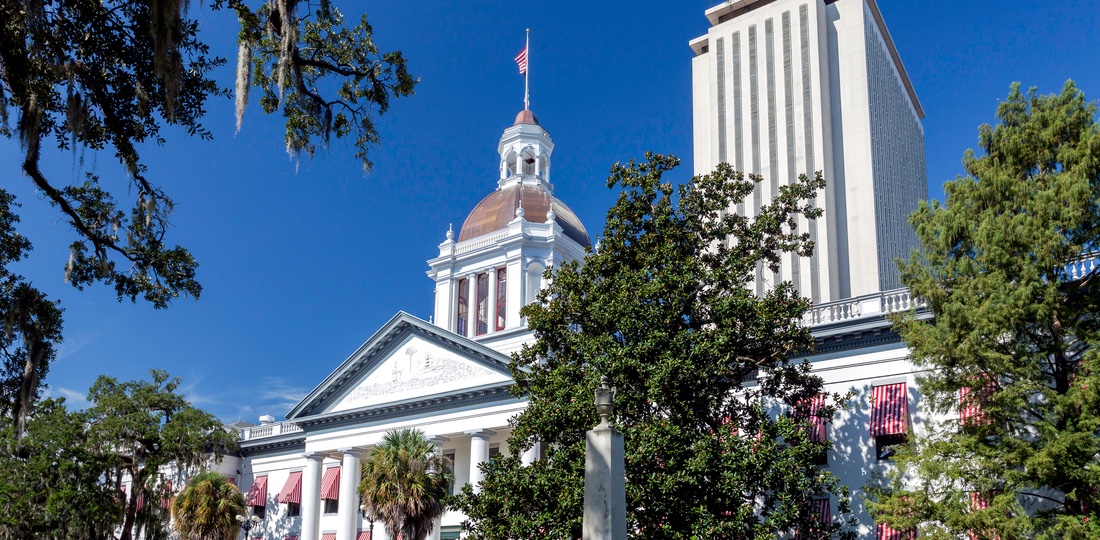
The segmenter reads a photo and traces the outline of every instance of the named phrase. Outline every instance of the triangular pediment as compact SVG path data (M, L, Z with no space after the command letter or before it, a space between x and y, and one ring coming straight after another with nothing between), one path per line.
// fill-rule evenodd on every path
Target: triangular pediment
M405 313L399 313L346 360L286 416L290 419L382 406L399 402L406 402L429 396L457 394L469 389L512 383L506 356Z

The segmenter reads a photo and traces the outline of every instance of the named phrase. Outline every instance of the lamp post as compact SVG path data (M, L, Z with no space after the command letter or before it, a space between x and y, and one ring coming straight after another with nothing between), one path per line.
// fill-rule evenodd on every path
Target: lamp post
M236 521L240 524L241 529L244 531L244 535L247 540L249 536L249 531L260 524L262 520L259 516L253 515L248 517L239 514L235 516Z
M375 516L369 512L366 504L362 504L360 507L362 515L368 521L369 525L370 536L371 540L373 540L373 532L375 521Z

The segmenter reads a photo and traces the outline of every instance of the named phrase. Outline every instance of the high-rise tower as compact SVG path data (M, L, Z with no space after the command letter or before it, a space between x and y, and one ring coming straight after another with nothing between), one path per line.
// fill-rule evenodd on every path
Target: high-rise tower
M711 26L707 34L692 41L694 160L697 174L710 172L718 163L729 162L735 169L764 177L753 195L735 210L751 216L778 192L779 187L795 180L799 174L821 171L828 184L816 201L826 212L815 222L800 224L817 244L812 258L785 257L779 273L758 268L756 288L760 292L778 281L789 280L815 304L898 287L898 274L894 259L906 257L916 238L906 220L918 201L928 197L921 106L883 20L875 0L731 0L705 11Z

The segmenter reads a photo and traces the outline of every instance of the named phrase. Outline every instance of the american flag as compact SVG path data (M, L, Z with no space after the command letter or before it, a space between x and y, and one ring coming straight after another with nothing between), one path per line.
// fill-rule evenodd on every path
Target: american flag
M520 74L526 74L528 65L528 50L526 46L515 58L515 60L518 65Z

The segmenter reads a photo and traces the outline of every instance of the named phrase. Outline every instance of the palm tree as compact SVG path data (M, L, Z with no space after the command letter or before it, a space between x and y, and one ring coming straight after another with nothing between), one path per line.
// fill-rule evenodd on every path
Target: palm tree
M381 521L390 539L400 535L405 540L422 540L433 531L434 522L445 510L443 500L449 495L450 465L437 452L436 446L418 429L403 429L388 432L363 465L363 477L359 487L364 509L371 519Z
M236 540L240 530L236 516L246 514L245 502L241 491L223 475L215 471L209 471L197 475L190 480L186 486L171 502L171 512L174 519L174 527L183 540Z

